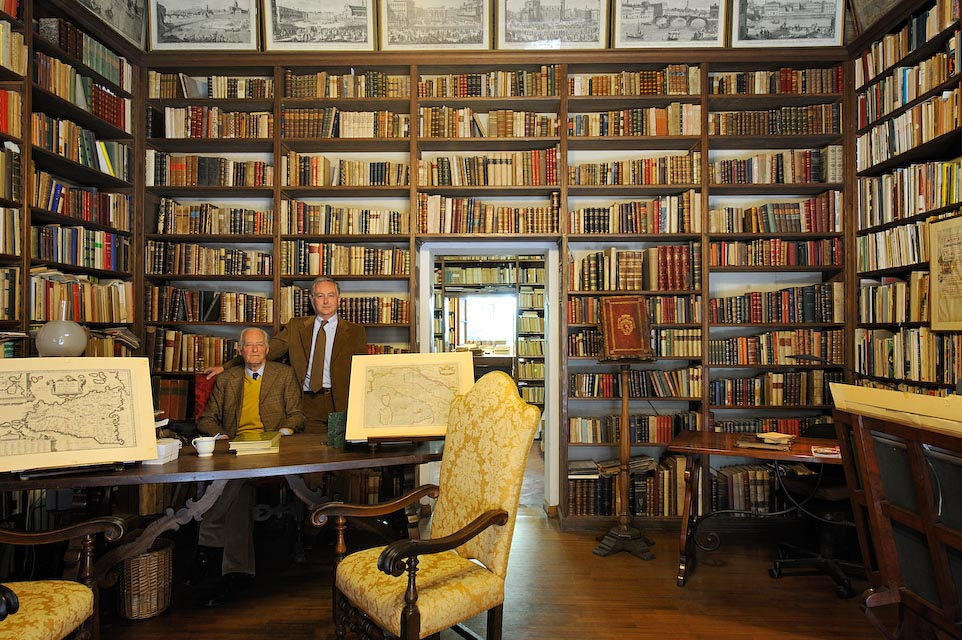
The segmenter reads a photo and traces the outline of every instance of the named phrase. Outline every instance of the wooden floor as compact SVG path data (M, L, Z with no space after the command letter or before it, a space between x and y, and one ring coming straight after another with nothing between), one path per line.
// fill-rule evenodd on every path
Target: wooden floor
M675 585L679 541L676 533L654 533L656 560L643 561L625 553L603 558L591 554L597 542L594 532L560 532L557 520L547 518L539 505L536 477L523 494L509 566L504 621L504 638L526 640L572 638L591 640L642 638L736 640L870 639L879 637L858 609L857 599L837 599L830 579L824 576L786 576L776 581L768 576L772 550L767 545L741 544L725 536L721 550L700 555L700 566L683 589ZM111 593L105 594L102 621L102 640L186 640L303 639L326 640L334 638L330 615L330 546L324 535L313 538L308 563L293 563L289 543L281 542L262 553L264 534L260 537L257 582L237 600L212 610L195 605L197 595L182 587L175 587L172 608L150 619L129 622L112 613ZM469 626L482 631L483 620L478 619ZM441 637L445 640L460 637L448 631Z

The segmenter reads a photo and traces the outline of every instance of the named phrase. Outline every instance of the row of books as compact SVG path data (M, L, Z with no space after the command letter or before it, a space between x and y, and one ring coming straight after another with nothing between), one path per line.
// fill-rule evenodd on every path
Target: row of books
M417 97L422 98L515 97L544 97L560 95L562 66L558 65L541 65L540 69L532 70L521 69L507 70L496 70L478 73L435 75L424 75L417 81Z
M209 247L197 244L168 242L147 240L144 261L146 274L155 275L207 275L254 276L270 276L273 272L273 256L267 252L253 249L249 250L232 247Z
M702 369L698 366L671 370L629 370L628 389L621 389L621 377L619 373L568 373L568 398L621 398L626 395L630 398L687 398L700 397L702 392Z
M125 327L97 329L89 329L88 339L84 354L85 357L133 357L138 355L140 341ZM120 335L122 331L125 335ZM132 342L129 338L133 338Z
M713 339L708 340L708 362L713 365L792 365L805 364L803 360L795 359L800 355L810 355L831 363L839 363L843 362L844 346L844 331L840 329L796 329L765 332L755 335Z
M592 163L583 163L568 166L568 184L584 186L617 185L690 185L701 181L701 152L692 152L629 160L617 160Z
M758 376L746 378L725 378L711 380L708 385L708 393L709 403L713 406L735 406L739 407L758 406L818 406L831 404L829 384L843 382L844 374L840 371L811 370L807 371L777 372L766 372Z
M31 227L31 256L35 259L107 271L129 272L131 268L131 237L100 230L88 229L81 226L64 226L56 224Z
M228 337L200 335L173 329L147 325L145 329L145 347L144 352L150 360L152 371L167 373L195 373L203 371L208 366L222 365L237 354L237 339Z
M681 431L700 431L701 416L699 412L690 411L660 415L629 414L629 429L628 436L629 442L639 444L668 444ZM601 417L571 416L568 420L568 443L573 444L616 444L620 442L620 415L608 415Z
M713 95L757 95L780 94L825 94L842 93L844 85L843 67L839 65L829 67L800 69L784 67L774 70L767 70L731 72L713 72L709 74L708 92Z
M778 238L766 238L749 241L719 241L709 243L709 265L713 267L735 266L762 267L797 266L836 267L841 268L843 264L843 239L839 237L814 240L785 240Z
M410 299L393 296L341 296L338 312L339 317L343 317L349 321L360 324L408 324L410 320Z
M856 237L856 270L861 273L901 267L909 267L929 262L929 230L927 221L911 222Z
M333 106L321 108L296 108L282 105L280 115L280 131L282 136L289 139L310 138L404 138L410 137L411 125L411 114L393 112L388 110L374 111L347 111Z
M958 32L950 38L944 50L912 66L900 66L892 70L892 74L884 77L856 95L856 121L859 129L863 129L884 117L945 83L962 68L958 43Z
M152 376L151 380L154 397L153 406L157 409L163 410L170 421L183 421L189 418L193 419L192 402L193 397L191 380L156 376ZM189 415L188 411L189 407L191 411Z
M714 297L709 300L708 317L710 324L801 323L844 323L845 305L844 282L827 282L784 288L772 291L750 291L734 296Z
M675 233L697 233L701 232L702 199L698 191L689 189L678 195L667 195L641 200L614 202L607 206L589 206L568 210L568 232L572 234L652 234Z
M832 424L832 416L824 415L797 417L750 417L718 419L716 413L709 412L706 430L715 432L730 433L761 433L774 432L792 435L797 437L810 436L817 431L835 433Z
M568 115L568 136L573 137L642 137L665 136L696 136L701 134L701 108L700 104L673 102L664 107L654 107L625 109L614 111Z
M146 289L144 302L146 321L165 322L236 322L268 324L273 323L274 313L273 300L266 295L258 293L187 289L166 285L161 286L150 286Z
M0 266L0 320L18 320L20 316L21 289L20 282L20 268L15 266ZM2 343L6 346L6 341Z
M0 90L0 132L19 139L22 135L22 116L23 112L22 97L18 91Z
M701 261L700 242L693 241L683 244L662 245L636 250L630 250L613 247L589 253L582 258L569 260L569 282L580 291L663 291L692 290L701 287Z
M735 136L808 135L840 134L841 130L841 103L829 103L800 106L781 106L766 110L714 111L708 113L708 135Z
M546 282L545 274L546 274L544 267L520 266L518 273L518 284L545 284ZM519 302L519 307L525 306ZM538 306L543 308L543 304Z
M894 277L885 277L878 280L862 279L859 285L859 322L865 324L890 323L895 324L929 322L931 317L929 301L930 283L930 272L913 270L905 279Z
M18 150L13 149L5 145L0 151L0 198L11 200L17 202L21 201L23 184L21 173L21 156Z
M517 344L517 351L516 355L520 357L543 357L545 354L545 342L544 338L528 337L519 337Z
M409 217L407 213L398 210L376 209L358 206L336 206L328 203L320 204L312 204L296 200L286 200L281 201L281 233L295 235L406 235L409 231Z
M423 158L418 161L418 184L425 186L518 186L557 185L558 146L549 148L521 151L492 152L473 156L466 155L442 156Z
M417 228L419 233L438 234L501 233L540 234L559 234L559 215L560 197L558 193L552 193L547 206L524 206L498 205L470 197L453 197L419 192L417 203Z
M696 294L684 296L651 296L646 298L646 304L649 324L665 324L700 323L702 314L701 296ZM601 324L601 298L590 296L568 297L566 308L568 324Z
M128 133L132 133L132 100L115 94L112 90L96 82L90 77L84 75L72 65L59 59L40 52L34 52L34 80L39 87L94 115L115 127Z
M4 254L12 256L18 256L22 255L21 244L22 238L20 209L2 207L0 210L0 254Z
M145 152L145 163L146 171L145 186L180 186L271 187L274 183L274 167L266 162L255 160L236 160L224 157L194 155L190 154L172 154L149 148Z
M339 159L334 169L332 186L406 186L410 184L410 167L406 162L384 161L372 161Z
M527 384L519 387L520 398L527 403L543 405L545 403L546 395L544 386Z
M96 188L77 186L43 171L34 171L34 188L32 206L68 217L109 227L118 231L127 232L131 231L132 209L132 198L130 194L99 191Z
M190 235L271 235L274 231L274 212L270 210L258 210L240 207L224 207L209 203L200 203L182 204L172 199L164 197L158 202L156 233L161 234Z
M130 94L135 81L135 74L131 65L124 57L120 56L70 22L58 17L43 17L38 20L37 34L44 39L56 45L67 54L110 81L124 91Z
M652 95L698 95L701 90L701 71L699 66L674 63L666 65L663 69L650 69L628 70L611 73L581 74L568 77L568 95L576 97L585 96L629 96Z
M32 267L30 274L30 320L41 321L60 319L60 302L67 301L68 318L81 322L108 323L132 323L135 319L135 307L133 285L130 280L108 279L101 280L87 275L68 274L44 267Z
M657 357L676 357L699 358L701 354L701 329L652 329L651 343L653 355ZM603 353L603 337L601 331L596 328L579 328L568 334L567 355L571 357L601 357Z
M859 230L866 230L962 202L962 174L959 157L951 160L909 164L879 176L862 176L857 179L857 222Z
M924 327L905 327L895 331L877 329L855 328L855 369L866 376L950 385L954 387L962 375L962 334L937 333Z
M830 190L817 196L800 201L769 202L747 208L737 207L727 207L710 210L708 216L708 233L821 233L842 232L842 191Z
M543 380L545 372L544 362L539 360L528 360L517 362L517 374L519 379L524 380Z
M411 76L391 74L374 70L370 70L357 74L352 68L351 73L340 75L324 71L302 74L296 73L290 69L284 69L284 96L292 98L348 98L387 97L408 98L411 94Z
M92 169L129 182L132 178L133 156L130 148L121 142L98 140L94 132L84 128L69 120L60 119L35 111L31 116L31 142L42 149Z
M652 466L653 468L632 473L629 481L628 510L632 515L655 517L679 517L683 511L684 477L686 462L685 456L666 456L656 465L652 465L649 457L644 455L642 468ZM568 476L566 516L610 516L622 512L621 497L614 487L617 481L614 476L591 472L591 466L598 467L598 463L587 461L587 473L575 473Z
M444 266L442 270L442 280L444 285L468 285L491 284L513 284L517 282L517 268L515 264L506 263L501 265L485 266L480 265L474 266Z
M544 333L545 325L545 319L540 315L538 311L523 311L519 314L517 328L519 333Z
M842 145L830 145L821 149L789 149L755 154L747 158L737 158L716 160L709 163L709 182L714 185L743 184L787 184L840 183L844 182L843 149Z
M281 242L280 253L280 261L281 273L285 275L395 275L408 275L410 270L410 253L409 249L360 246L350 246L300 240L290 240Z
M165 73L148 69L147 99L203 98L216 99L269 99L274 97L274 82L272 77L230 76L209 75L204 77L189 76L184 73Z
M475 113L473 119L476 126L478 135L485 137L555 137L559 135L559 129L557 115L549 113L539 113L509 109L494 109L488 111L486 122L482 114Z
M870 81L904 59L910 52L916 49L947 28L960 18L959 3L955 0L936 0L933 6L913 14L899 30L888 33L865 49L855 61L855 84L857 88Z
M271 111L226 111L217 106L189 105L184 107L165 107L163 113L163 137L170 139L272 139L274 135L274 117ZM149 135L157 136L158 132L154 128Z
M28 53L23 33L19 31L12 31L10 23L4 20L0 20L0 66L16 73L21 76L26 75Z
M956 131L962 121L962 114L959 114L960 88L945 91L911 107L897 116L877 124L856 138L855 150L856 154L856 171L863 171L915 148L938 137Z

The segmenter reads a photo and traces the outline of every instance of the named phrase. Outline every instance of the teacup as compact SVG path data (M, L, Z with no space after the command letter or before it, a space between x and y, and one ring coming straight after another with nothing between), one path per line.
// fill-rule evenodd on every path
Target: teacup
M217 436L199 436L190 441L197 451L199 457L211 457L215 447Z

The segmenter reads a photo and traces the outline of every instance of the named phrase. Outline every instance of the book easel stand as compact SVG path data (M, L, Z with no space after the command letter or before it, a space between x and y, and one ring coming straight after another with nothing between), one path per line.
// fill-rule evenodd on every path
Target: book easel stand
M596 555L605 557L622 551L626 551L643 560L652 560L656 557L649 547L654 545L653 541L642 534L640 530L632 526L629 508L629 484L630 480L629 467L630 462L629 421L629 374L632 362L642 361L638 359L630 361L620 360L621 411L619 430L619 471L617 479L617 485L619 508L619 523L610 529L600 540L598 546L592 551Z

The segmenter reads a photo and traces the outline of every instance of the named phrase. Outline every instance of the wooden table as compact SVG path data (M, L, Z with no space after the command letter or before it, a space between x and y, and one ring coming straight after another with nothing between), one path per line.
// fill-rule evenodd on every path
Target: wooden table
M281 439L279 453L237 456L230 452L226 441L218 441L213 457L200 458L189 445L181 449L178 459L162 465L135 464L119 469L74 470L61 474L23 478L17 473L0 473L0 491L14 491L34 489L68 489L204 481L212 482L199 500L188 499L186 505L175 511L170 508L146 527L138 537L109 551L97 561L94 574L98 584L105 585L113 581L112 570L123 560L146 552L162 532L176 529L203 515L219 498L228 480L279 477L285 478L295 494L310 507L319 503L321 497L306 486L301 474L365 468L378 468L403 465L414 465L441 459L443 442L425 442L414 444L380 445L376 448L339 449L323 444L319 434L299 434Z
M685 586L689 573L694 570L696 558L695 551L695 536L701 520L708 516L697 516L698 491L706 464L706 457L714 455L786 462L796 462L841 464L841 459L815 457L812 453L811 446L835 446L836 441L829 439L797 438L789 451L782 451L765 449L735 448L735 441L745 434L689 431L683 431L673 439L667 451L685 455L687 459L685 470L685 487L677 580L677 586Z

